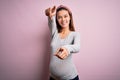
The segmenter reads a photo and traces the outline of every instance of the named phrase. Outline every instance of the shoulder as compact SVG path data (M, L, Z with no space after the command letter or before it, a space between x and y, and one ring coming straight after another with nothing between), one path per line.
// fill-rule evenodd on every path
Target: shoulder
M76 31L71 31L71 34L74 36L80 36L80 33Z

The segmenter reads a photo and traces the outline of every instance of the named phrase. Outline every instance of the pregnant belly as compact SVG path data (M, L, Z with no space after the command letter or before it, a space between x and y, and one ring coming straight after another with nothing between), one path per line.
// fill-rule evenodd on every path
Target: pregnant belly
M72 74L75 70L75 68L72 62L68 60L64 60L54 59L56 60L52 60L50 63L50 71L53 76L58 77L62 77L72 75Z

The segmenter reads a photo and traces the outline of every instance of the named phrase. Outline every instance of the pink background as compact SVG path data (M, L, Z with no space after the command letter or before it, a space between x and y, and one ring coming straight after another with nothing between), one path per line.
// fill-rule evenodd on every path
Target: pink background
M58 5L62 4L67 6L71 9L73 13L74 23L76 27L77 31L79 31L81 35L81 48L79 53L74 55L73 57L80 76L81 80L120 80L120 22L120 0L0 0L0 80L47 80L48 78L48 73L49 57L50 51L49 47L50 39L49 33L50 35L49 29L47 25L47 18L44 14L45 9L54 5L58 6Z

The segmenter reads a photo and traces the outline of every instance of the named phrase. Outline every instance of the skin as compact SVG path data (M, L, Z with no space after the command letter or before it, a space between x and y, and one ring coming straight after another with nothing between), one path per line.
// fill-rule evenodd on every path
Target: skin
M56 6L51 7L53 8L49 8L45 10L46 17L47 15L51 20L52 16L53 16L57 14L57 20L59 24L62 28L62 30L60 34L59 32L59 36L62 40L63 39L68 36L69 32L70 34L69 26L70 20L70 16L67 10L60 10L60 11L56 13ZM66 48L62 47L58 49L57 50L55 54L55 56L56 56L61 59L63 59L67 58L68 54L68 52Z

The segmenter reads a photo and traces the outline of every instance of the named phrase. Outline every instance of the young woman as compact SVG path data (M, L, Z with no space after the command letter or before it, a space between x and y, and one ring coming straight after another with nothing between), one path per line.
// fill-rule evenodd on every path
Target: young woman
M46 17L47 15L48 17L48 21L51 32L51 54L50 58L51 56L50 63L50 80L79 80L78 74L75 66L72 60L72 54L75 53L79 52L80 48L80 36L78 32L75 32L74 26L73 24L73 20L71 11L66 6L60 5L56 10L56 6L52 7L54 8L49 8L45 10Z

